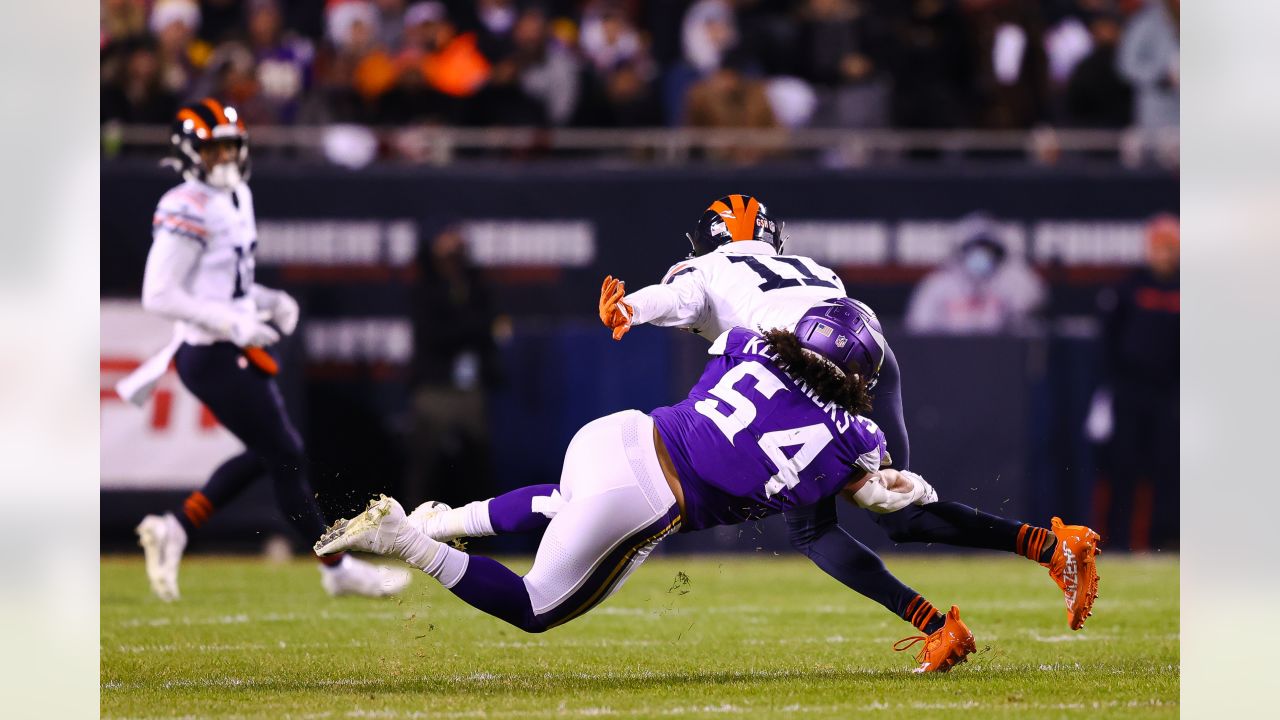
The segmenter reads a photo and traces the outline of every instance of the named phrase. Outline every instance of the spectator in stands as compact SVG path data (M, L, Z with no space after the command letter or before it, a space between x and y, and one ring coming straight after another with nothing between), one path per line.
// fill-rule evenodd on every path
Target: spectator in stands
M149 38L139 37L116 44L121 58L117 78L103 86L101 96L101 116L103 121L116 121L129 124L169 124L178 105L178 98L161 83L160 66L154 43Z
M631 63L622 63L603 74L593 73L589 75L581 105L575 124L586 127L659 127L663 123L662 109L657 97L652 81L647 78L642 66Z
M376 6L378 14L376 37L378 43L385 48L397 48L402 45L405 19L406 0L376 0Z
M372 3L358 0L328 5L325 16L326 32L329 44L317 60L316 79L332 119L342 122L367 121L371 115L371 90L377 83L366 74L360 77L357 69L368 57L381 49L377 41L376 33L378 14Z
M484 125L537 126L549 123L558 125L567 124L577 106L579 91L579 68L577 59L551 35L548 19L539 7L530 7L521 14L512 32L510 52L494 61L488 85L476 96L471 117L474 122Z
M1120 33L1119 18L1112 12L1100 12L1090 17L1089 26L1092 42L1092 49L1073 69L1066 88L1066 110L1068 122L1078 127L1101 128L1123 128L1130 124L1132 116L1132 89L1116 70L1116 48Z
M279 0L251 0L248 4L248 36L256 67L255 74L260 87L261 105L267 117L264 124L291 124L297 119L305 91L309 88L311 69L314 58L314 48L310 41L284 29Z
M147 0L103 0L101 4L100 37L100 47L104 48L112 43L126 40L143 35L147 29Z
M587 63L582 102L574 124L589 127L649 127L663 125L662 110L654 86L656 70L646 42L620 2L606 0L593 3L585 10L580 35L580 49Z
M152 8L149 23L150 29L157 41L161 83L167 91L176 95L181 100L186 98L209 59L212 49L206 42L196 40L196 33L200 26L201 16L200 8L194 0L159 0Z
M465 99L443 93L427 82L424 65L428 56L438 50L437 41L442 35L439 29L446 19L443 6L437 3L416 3L404 13L405 25L402 32L402 42L394 56L385 52L372 53L366 64L380 63L379 71L391 85L384 90L379 90L376 120L379 125L408 125L420 122L461 123L465 121Z
M1180 230L1177 218L1165 215L1153 219L1146 228L1147 265L1100 298L1105 314L1103 387L1096 393L1086 430L1095 442L1110 442L1110 469L1108 481L1100 482L1095 500L1097 526L1110 543L1133 550L1176 549L1178 541L1179 489L1179 342L1180 300L1179 263Z
M990 129L1027 129L1048 119L1050 98L1048 66L1044 40L1045 29L1038 2L1031 0L983 0L971 4L969 11L980 110L975 119L977 126Z
M477 47L477 35L473 32L459 32L458 27L449 15L445 6L439 2L421 2L410 5L406 12L406 34L412 25L421 38L423 55L421 70L428 84L437 91L455 98L471 97L489 81L490 63Z
M607 75L610 71L624 64L634 64L641 67L648 62L646 43L628 16L623 5L615 0L593 3L584 11L579 42L581 51L593 71L601 76Z
M956 250L952 260L927 275L915 289L908 304L906 321L908 330L914 333L972 335L1005 333L1023 328L1044 303L1046 296L1045 282L1031 269L1024 258L1010 250L991 218L983 213L974 213L958 222L955 233Z
M744 73L741 61L728 57L716 70L690 88L686 104L686 125L698 128L729 128L760 129L777 127L778 123L771 109L764 82ZM768 154L764 148L740 146L709 151L709 157L745 164L759 161Z
M1131 17L1120 40L1117 55L1117 66L1121 75L1134 86L1134 120L1138 126L1147 129L1176 128L1179 123L1180 74L1179 69L1179 0L1147 0L1146 5Z
M489 436L485 397L501 380L495 337L505 321L496 316L488 287L479 269L470 261L464 238L458 228L449 228L436 236L419 256L420 274L411 306L415 348L412 369L414 427L411 450L411 494L421 499L431 498L450 503L465 499L490 484L488 458Z
M883 31L867 4L856 0L809 0L804 5L796 51L800 75L817 88L818 106L811 122L816 125L838 127L881 127L887 123L890 85L884 61Z
M691 85L719 68L724 58L737 44L736 20L732 6L724 0L698 0L687 10L682 24L681 41L683 52L682 60L669 69L664 80L663 99L668 124L678 125L687 117L684 104L689 97Z
M522 91L542 105L546 120L554 125L565 125L571 120L579 102L581 69L577 57L556 38L552 35L548 18L543 10L537 7L531 7L522 12L512 32L513 49L510 58L516 66Z
M513 49L513 32L521 12L514 0L477 0L473 3L475 18L475 27L477 47L492 63L509 55Z

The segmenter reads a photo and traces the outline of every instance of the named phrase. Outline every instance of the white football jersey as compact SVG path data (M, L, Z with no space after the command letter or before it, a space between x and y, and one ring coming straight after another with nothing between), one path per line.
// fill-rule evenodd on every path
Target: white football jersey
M222 190L190 179L166 192L159 201L153 220L153 238L166 234L199 245L201 249L198 261L182 282L183 289L195 299L202 302L231 304L239 309L253 310L254 305L249 293L253 287L257 236L252 194L247 184L242 182L233 190ZM179 330L185 341L194 344L206 344L224 339L193 323L183 322Z
M711 341L734 327L765 331L777 328L792 329L807 309L828 299L846 296L845 286L836 273L807 257L777 254L770 243L753 240L730 242L705 255L678 263L667 272L660 284L647 287L625 297L636 313L631 322L687 329Z

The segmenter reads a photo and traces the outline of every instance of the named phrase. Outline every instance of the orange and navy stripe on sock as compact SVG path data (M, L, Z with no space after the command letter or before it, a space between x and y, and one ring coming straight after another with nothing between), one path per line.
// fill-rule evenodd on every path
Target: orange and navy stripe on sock
M211 501L200 491L195 491L189 495L183 503L182 514L191 528L198 528L205 524L212 515L214 507Z
M922 632L929 633L936 629L938 623L934 622L942 618L933 605L921 596L917 594L908 604L901 617Z
M1035 562L1047 562L1052 556L1052 552L1055 540L1048 529L1036 527L1025 524L1020 528L1016 541L1015 552Z

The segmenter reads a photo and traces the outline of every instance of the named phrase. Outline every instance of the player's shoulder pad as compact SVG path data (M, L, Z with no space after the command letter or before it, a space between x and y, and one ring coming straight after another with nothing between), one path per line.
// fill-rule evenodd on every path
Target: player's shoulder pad
M718 336L708 351L709 355L717 356L730 355L751 355L768 356L768 344L759 333L743 327L734 327Z
M196 215L205 215L205 206L209 203L210 193L198 183L192 182L185 182L171 188L160 197L160 201L156 205L156 210L175 211L185 211L189 214Z
M203 245L207 242L207 230L205 220L205 210L209 197L208 192L195 183L184 183L171 189L162 196L157 206L153 221L153 232L163 231L193 240Z
M701 262L702 258L689 258L674 265L669 269L663 277L661 284L665 285L670 284L678 277L691 275L701 269Z

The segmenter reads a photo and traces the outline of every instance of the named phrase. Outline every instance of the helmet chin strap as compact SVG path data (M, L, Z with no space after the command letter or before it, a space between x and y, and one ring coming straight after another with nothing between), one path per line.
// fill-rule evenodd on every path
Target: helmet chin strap
M225 189L231 189L235 187L240 183L242 178L238 166L234 163L225 162L227 163L220 163L209 170L206 174L205 182L214 187Z

